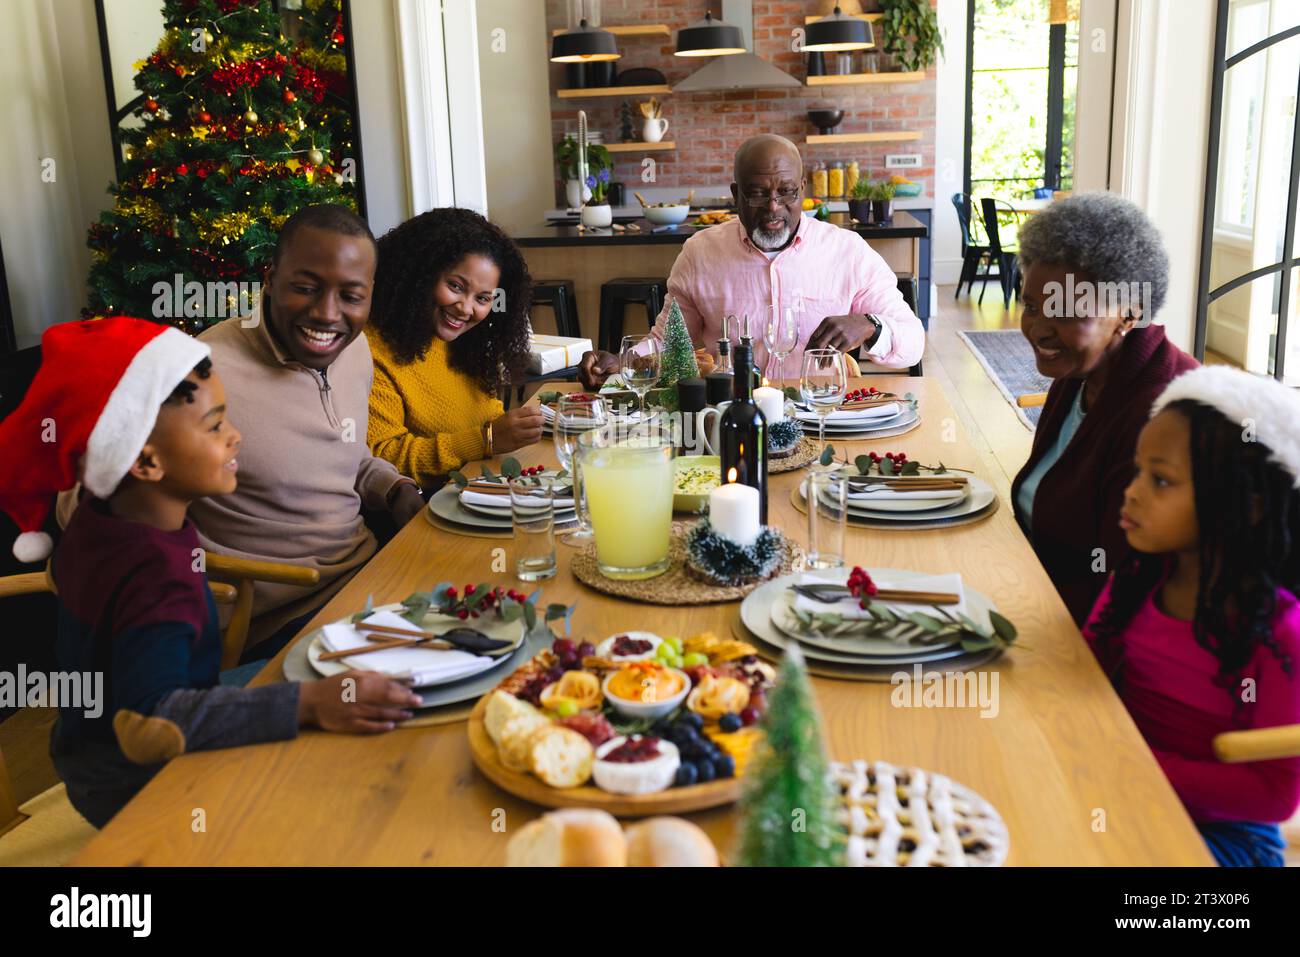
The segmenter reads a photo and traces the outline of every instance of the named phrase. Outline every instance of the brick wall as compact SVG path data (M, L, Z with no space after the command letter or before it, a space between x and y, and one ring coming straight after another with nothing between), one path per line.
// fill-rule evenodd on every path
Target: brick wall
M655 185L688 187L731 182L732 155L746 137L772 131L799 144L806 166L817 161L858 160L863 177L883 178L885 153L921 153L922 169L900 171L922 185L926 195L932 195L935 139L935 80L933 67L921 82L659 95L664 115L670 124L666 139L676 141L677 151L615 154L615 180L624 182L630 191L639 187L643 155L653 156L657 164ZM806 55L791 51L791 31L809 15L824 15L826 4L814 0L754 0L754 53L802 82L806 77ZM564 64L550 65L553 142L577 130L577 110L585 109L590 127L603 132L607 143L618 141L620 97L560 99L553 92L565 85ZM618 71L643 66L660 70L671 86L713 60L674 57L671 37L619 37ZM702 17L704 5L696 0L602 0L602 24L666 23L673 31ZM835 133L916 130L923 138L909 142L806 145L806 135L818 132L807 119L807 109L843 108L845 115ZM565 27L565 0L547 0L547 31ZM639 140L641 116L635 104L649 97L631 97L636 135ZM832 72L831 55L827 55L827 71Z

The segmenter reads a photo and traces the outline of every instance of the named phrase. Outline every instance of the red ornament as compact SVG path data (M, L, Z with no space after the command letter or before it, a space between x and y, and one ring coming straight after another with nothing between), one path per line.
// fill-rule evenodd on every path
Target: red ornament
M154 98L148 98L145 102L145 109L152 113L157 112L159 108L159 104Z
M208 174L208 170L201 165L196 171L196 175L201 179L206 179Z
M282 95L283 101L287 104L291 104L296 101L297 97L293 90L289 89L285 89Z
M345 36L341 31L339 32L335 32L332 37L333 42L338 45L343 45L345 41Z
M187 175L189 172L189 168L187 164L181 162L176 168L176 173L179 175Z
M205 125L210 123L212 119L211 114L205 110L197 113L197 118L198 122Z

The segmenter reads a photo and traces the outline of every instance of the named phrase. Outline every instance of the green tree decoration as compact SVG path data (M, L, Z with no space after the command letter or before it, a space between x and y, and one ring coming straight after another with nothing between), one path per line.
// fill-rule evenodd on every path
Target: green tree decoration
M840 831L835 822L835 796L828 778L828 765L821 739L817 709L801 653L793 643L785 652L763 725L765 741L755 760L741 804L742 833L738 863L742 866L840 866L843 862L844 850Z
M191 333L238 312L242 292L260 279L284 219L303 206L325 202L354 206L355 162L332 151L331 131L337 131L337 69L343 34L338 28L329 33L329 49L309 55L310 36L295 45L285 38L274 0L164 0L165 33L152 55L136 64L135 86L144 94L133 113L141 125L122 131L125 157L119 182L110 187L116 202L88 231L92 262L88 283L88 315L130 314L161 319ZM336 23L325 0L304 0L313 20ZM159 283L172 288L179 273L182 295L159 294Z
M661 362L661 373L658 386L665 389L660 403L669 411L674 411L678 408L676 388L672 388L682 379L698 377L700 373L694 346L678 303L673 299L670 303L663 339Z

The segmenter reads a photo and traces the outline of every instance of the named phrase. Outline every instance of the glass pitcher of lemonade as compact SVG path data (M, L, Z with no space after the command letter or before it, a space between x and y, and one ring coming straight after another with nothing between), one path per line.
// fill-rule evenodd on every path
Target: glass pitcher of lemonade
M645 425L630 431L616 423L584 434L579 438L578 455L587 497L587 506L596 542L597 565L602 574L613 579L634 580L651 578L668 571L674 483L672 431Z

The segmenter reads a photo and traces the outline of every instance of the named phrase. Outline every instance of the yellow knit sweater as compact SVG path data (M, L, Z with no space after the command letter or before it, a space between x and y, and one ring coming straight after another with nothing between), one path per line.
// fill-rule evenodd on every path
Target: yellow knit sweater
M394 464L398 470L423 485L486 454L481 425L499 418L505 412L500 400L484 391L470 376L449 366L449 345L435 337L423 359L403 366L376 330L365 329L374 360L374 380L370 398L368 441L373 454Z

